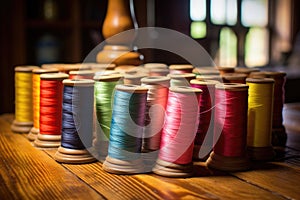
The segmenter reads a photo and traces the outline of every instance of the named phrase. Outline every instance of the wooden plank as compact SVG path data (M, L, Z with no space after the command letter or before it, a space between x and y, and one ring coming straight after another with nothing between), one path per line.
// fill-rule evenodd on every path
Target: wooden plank
M15 134L10 131L10 125L7 121L0 118L0 157L1 155L0 164L0 195L1 199L90 199L103 199L103 197L63 167L56 162L44 152L34 148L24 136L20 134Z
M137 199L141 198L146 199L161 199L156 193L152 191L139 181L136 180L133 175L118 175L112 174L105 172L102 168L102 164L99 162L94 162L96 163L76 165L70 164L63 164L63 166L75 174L84 181L97 191L102 194L105 198L110 199L118 199L122 200L127 199ZM45 150L49 155L53 157L56 151L54 150Z
M294 165L290 165L286 163L274 162L269 163L257 163L254 167L252 171L246 172L233 173L233 175L247 182L265 189L265 190L272 191L275 193L280 194L285 197L289 199L300 199L300 189L299 185L300 177L300 168Z
M206 199L230 199L234 198L243 199L266 199L270 200L277 199L285 199L278 195L274 194L270 191L265 190L241 180L226 173L218 171L213 171L206 168L203 163L199 162L195 164L195 177L182 179L162 177L154 174L143 174L127 176L110 174L102 170L102 166L100 163L96 163L84 165L63 165L107 198L122 199L130 199L140 197L147 199L159 198L166 199L189 199L193 198ZM46 150L52 157L56 151L54 150Z
M236 178L221 172L209 170L205 167L203 163L196 163L195 166L196 176L191 178L179 179L169 178L152 175L137 175L136 177L158 193L161 196L165 199L192 199L196 198L201 199L267 199L271 200L276 199L285 199L280 196L276 195L269 191L267 191Z

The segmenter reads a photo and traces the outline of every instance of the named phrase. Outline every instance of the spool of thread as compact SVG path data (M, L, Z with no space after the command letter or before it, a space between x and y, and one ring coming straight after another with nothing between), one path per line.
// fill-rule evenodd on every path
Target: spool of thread
M188 64L174 64L169 66L170 74L179 74L188 73L192 73L192 72L194 68L192 65Z
M132 174L145 172L144 166L141 157L142 134L144 125L146 106L147 92L147 88L141 86L129 85L116 85L116 91L114 97L114 101L109 142L108 156L107 156L103 165L103 169L111 173L120 174Z
M52 69L44 69L38 68L40 69L35 69L31 72L33 73L32 78L32 90L33 108L33 126L28 135L27 134L27 138L31 141L33 141L36 139L37 135L39 132L39 127L40 109L40 76L41 74L52 73L58 72L58 70L54 68Z
M146 63L145 65L144 63L144 68L151 70L152 69L167 69L168 68L167 64L163 63Z
M235 67L234 73L248 74L247 75L248 78L250 74L254 72L259 72L260 70L256 68L239 67L237 67L236 69Z
M218 69L221 76L225 74L226 73L234 73L235 69L234 67L225 67L217 66L219 67L215 67Z
M141 85L141 79L147 76L147 75L143 73L137 73L139 72L132 74L125 74L124 77L124 84L140 85Z
M67 79L63 80L64 88L63 94L62 113L62 127L61 144L54 156L55 160L59 162L76 164L87 163L92 162L96 160L88 151L92 146L93 132L93 112L94 90L94 80L77 79L75 80Z
M200 95L200 99L199 124L194 144L193 157L195 159L206 160L213 147L213 133L214 121L215 89L215 85L219 83L221 83L220 82L212 80L203 81L199 81L199 80L194 79L190 81L191 85L191 87L197 88L202 90L202 94Z
M283 107L285 100L285 88L284 90L285 83L285 79L286 73L284 72L273 72L269 71L271 72L265 72L267 78L273 78L275 82L274 87L274 96L273 111L272 132L272 145L275 146L286 146L287 136L285 129L283 125Z
M165 69L155 68L154 69L150 69L149 74L149 76L167 76L169 73L169 69Z
M123 76L119 74L112 74L110 75L100 75L94 77L95 83L95 109L97 118L96 123L96 134L95 139L93 143L95 150L98 154L97 157L102 163L107 155L108 146L112 116L113 97L115 90L116 84L123 84Z
M192 73L183 73L181 74L168 74L168 78L169 76L171 80L170 79L170 84L171 88L173 86L188 86L188 87L190 86L190 82L191 80L196 78L196 75Z
M210 67L197 67L193 69L193 73L197 75L218 75L220 74L218 70L214 67L212 66Z
M148 88L147 99L147 104L145 120L145 127L143 135L142 148L144 162L147 168L150 172L154 165L158 155L158 151L160 147L161 135L165 115L165 111L168 97L168 93L170 84L170 78L161 76L155 76L151 77L146 77L141 80L143 86Z
M245 84L246 82L247 74L237 73L226 73L221 76L222 78L224 83L238 83Z
M115 70L116 71L121 72L119 73L123 74L128 71L135 70L138 68L137 66L133 65L120 65L116 67Z
M197 74L196 79L200 81L213 80L220 82L223 82L223 80L221 76L219 75L198 75Z
M33 144L38 147L52 148L59 147L61 139L62 121L62 104L63 86L62 81L68 78L68 75L64 73L51 73L45 74L40 75L40 131L37 136Z
M161 138L161 143L159 155L154 168L153 167L153 172L159 175L171 177L188 177L192 175L193 167L192 158L193 154L194 140L197 132L199 121L199 97L202 91L196 88L181 86L176 87L170 87L169 89L168 102L166 108L165 124L164 125Z
M77 71L70 71L69 74L69 79L93 79L94 75L94 71L90 70L81 70Z
M251 78L266 78L267 77L265 73L266 72L260 71L256 72L251 72L248 77Z
M93 71L100 71L111 70L115 70L113 69L117 66L115 64L111 63L104 64L102 63L89 63L83 62L85 63L79 63L76 65L80 65L84 67L84 69L87 65L87 68Z
M215 92L215 115L214 138L215 144L212 152L206 163L208 167L209 167L225 171L239 171L246 170L250 168L250 163L247 156L246 146L247 140L247 118L248 90L248 86L245 84L224 83L226 84L217 84Z
M275 156L274 151L271 142L272 121L273 105L273 98L274 80L267 78L259 79L247 78L246 81L249 86L248 109L248 132L247 139L248 153L251 159L256 160L270 160Z
M19 67L15 67L15 118L11 126L11 130L16 133L29 133L33 125L33 119L32 90L32 70L39 67L35 66L17 66Z

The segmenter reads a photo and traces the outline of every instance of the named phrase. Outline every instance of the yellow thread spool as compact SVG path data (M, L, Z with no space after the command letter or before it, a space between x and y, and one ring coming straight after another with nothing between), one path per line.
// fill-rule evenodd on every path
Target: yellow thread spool
M274 151L272 147L271 141L272 131L272 122L273 104L274 84L274 80L267 78L255 79L251 78L247 78L246 81L249 86L248 109L248 127L247 140L248 152L251 159L256 160L271 160L274 156Z
M11 129L13 132L20 133L28 133L30 130L33 124L32 105L32 70L39 67L35 66L19 66L15 68L15 119L12 124Z
M35 140L37 135L39 132L39 125L40 107L40 75L46 73L51 73L58 72L58 69L52 68L54 69L44 69L38 68L40 69L33 69L32 73L32 96L33 114L33 126L28 135L27 134L27 138L31 141L33 141Z

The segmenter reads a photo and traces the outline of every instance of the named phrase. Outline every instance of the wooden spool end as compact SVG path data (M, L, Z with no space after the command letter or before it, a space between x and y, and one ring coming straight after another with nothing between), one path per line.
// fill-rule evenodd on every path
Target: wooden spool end
M129 84L125 85L118 85L116 86L116 90L122 91L130 93L147 93L148 91L149 90L145 87L137 85L132 85Z
M142 161L142 159L130 160L121 160L114 158L109 157L111 156L107 156L102 166L104 170L110 173L117 174L133 174L144 173L145 171L144 165Z
M33 126L33 122L21 122L14 120L11 126L11 130L15 133L26 133L28 134Z
M242 171L249 170L251 167L250 161L246 155L241 157L230 157L219 155L213 152L212 152L206 162L206 165L210 168L217 169L223 171Z
M272 146L267 146L269 147L247 147L247 151L250 159L256 161L271 161L275 156L275 152Z
M27 137L29 141L34 141L36 139L39 132L39 129L34 127L32 127L32 128L28 134Z
M56 148L60 146L61 142L61 135L48 135L39 133L37 136L36 140L33 142L34 146L44 148Z
M89 151L85 149L79 150L75 149L71 149L60 146L54 156L54 158L57 162L64 163L75 164L79 164L90 163L96 161L96 158L93 157Z
M187 164L175 164L170 162L164 161L160 159L157 159L156 164L153 169L152 171L156 174L167 177L178 178L182 178L191 177L193 174L193 164L192 162Z

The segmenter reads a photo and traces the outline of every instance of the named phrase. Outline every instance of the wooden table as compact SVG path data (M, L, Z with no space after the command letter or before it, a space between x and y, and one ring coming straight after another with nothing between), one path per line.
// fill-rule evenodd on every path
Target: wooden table
M118 175L110 174L102 170L102 164L98 162L87 164L76 165L66 164L59 164L52 158L57 149L40 149L33 147L24 134L11 133L10 126L13 115L0 115L0 122L0 199L86 199L90 200L95 199L194 199L273 199L300 199L300 188L299 184L300 180L300 148L294 147L292 148L288 147L281 149L282 157L273 162L263 163L255 163L252 170L245 172L229 173L208 169L203 162L195 162L195 176L191 178L167 178L152 174L126 175Z

